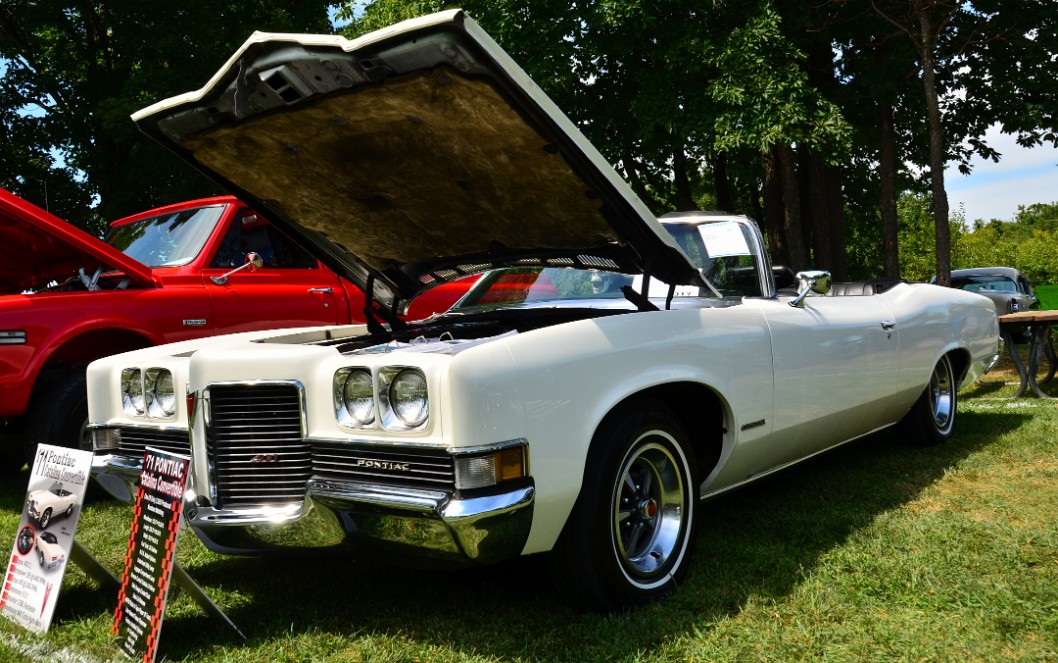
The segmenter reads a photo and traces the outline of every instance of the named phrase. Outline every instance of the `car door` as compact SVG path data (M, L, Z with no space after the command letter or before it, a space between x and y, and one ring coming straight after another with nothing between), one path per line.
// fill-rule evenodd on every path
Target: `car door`
M349 316L339 278L265 220L244 208L233 220L203 274L204 285L211 295L217 332L223 333L319 324L335 324L348 322ZM261 256L261 268L245 267L246 256L251 253Z
M859 296L820 296L807 298L803 308L789 306L789 298L764 299L762 305L772 336L775 404L773 434L780 463L803 457L892 422L899 376L898 331L893 315L879 296Z

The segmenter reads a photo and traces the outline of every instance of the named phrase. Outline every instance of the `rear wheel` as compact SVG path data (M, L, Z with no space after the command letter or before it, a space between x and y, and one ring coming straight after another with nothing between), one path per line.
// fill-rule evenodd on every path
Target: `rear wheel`
M605 421L594 438L588 459L584 484L565 529L551 555L552 566L561 587L573 602L601 612L644 604L670 594L685 576L695 536L694 468L687 435L678 419L662 404L649 401Z
M957 408L957 387L953 364L950 355L944 355L934 367L928 386L904 418L902 422L905 433L913 443L924 446L940 444L951 438L954 432Z

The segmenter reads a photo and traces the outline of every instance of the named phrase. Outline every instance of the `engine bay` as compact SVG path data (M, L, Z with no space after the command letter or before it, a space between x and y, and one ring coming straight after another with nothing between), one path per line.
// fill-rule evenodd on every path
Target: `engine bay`
M504 309L472 314L448 314L420 323L413 323L403 330L391 330L352 337L320 340L319 345L335 346L342 354L386 353L398 350L406 350L452 354L494 339L553 325L606 316L631 313L627 310L577 308L561 309L550 308L546 309Z

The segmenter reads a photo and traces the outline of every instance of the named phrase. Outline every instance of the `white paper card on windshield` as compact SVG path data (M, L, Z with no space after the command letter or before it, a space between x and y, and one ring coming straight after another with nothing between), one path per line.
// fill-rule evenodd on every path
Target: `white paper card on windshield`
M718 222L699 225L699 232L709 256L713 258L729 256L738 256L751 255L748 244L738 223L734 222Z
M651 279L649 283L649 291L646 295L650 298L667 298L669 291L670 285L658 279ZM699 286L687 285L677 285L674 292L674 297L697 297L701 295L701 289ZM643 275L635 275L630 286L637 292L642 292Z
M39 444L30 474L27 495L0 597L0 612L30 630L42 633L48 631L73 544L76 528L88 483L93 456L93 452Z

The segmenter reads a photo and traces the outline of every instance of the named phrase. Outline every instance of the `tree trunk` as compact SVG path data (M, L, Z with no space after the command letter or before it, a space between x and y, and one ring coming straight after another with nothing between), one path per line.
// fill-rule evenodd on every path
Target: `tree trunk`
M840 165L825 166L825 185L830 235L829 235L831 254L831 270L833 278L838 281L848 280L848 272L846 220L845 214L843 186L843 171Z
M833 270L833 260L831 247L824 163L820 158L802 145L798 150L800 161L800 172L803 182L802 224L809 229L809 245L811 249L810 262L813 268Z
M731 185L727 170L727 154L722 152L713 157L711 161L713 172L717 205L718 210L730 212L733 208Z
M806 269L808 260L804 244L801 211L801 199L793 149L787 144L777 144L773 149L778 167L778 172L782 190L783 215L782 220L782 233L789 259L788 264L796 272Z
M762 219L768 241L772 262L777 265L790 265L790 261L783 235L783 223L784 213L782 185L775 148L762 155L764 175L764 203Z
M630 152L626 151L622 157L623 164L626 178L633 190L646 205L651 208L656 209L658 204L657 200L651 193L640 171L638 163Z
M948 215L949 210L944 178L945 149L943 127L939 104L936 77L935 47L937 38L929 13L930 4L923 0L915 0L914 4L920 32L920 54L922 62L923 82L927 108L929 139L929 155L931 178L932 208L936 235L936 266L937 284L950 287L950 235Z
M766 218L761 198L761 192L757 185L757 180L753 179L749 185L752 209L753 213L752 215L754 219L758 219L762 223L764 223Z
M897 203L897 170L898 166L892 104L888 100L879 104L878 110L879 120L879 138L880 142L878 171L880 186L880 207L882 227L882 253L885 277L899 278L898 230Z
M698 206L694 201L688 175L686 154L682 148L677 148L674 153L673 158L673 175L675 191L675 202L678 211L694 211L698 210Z

